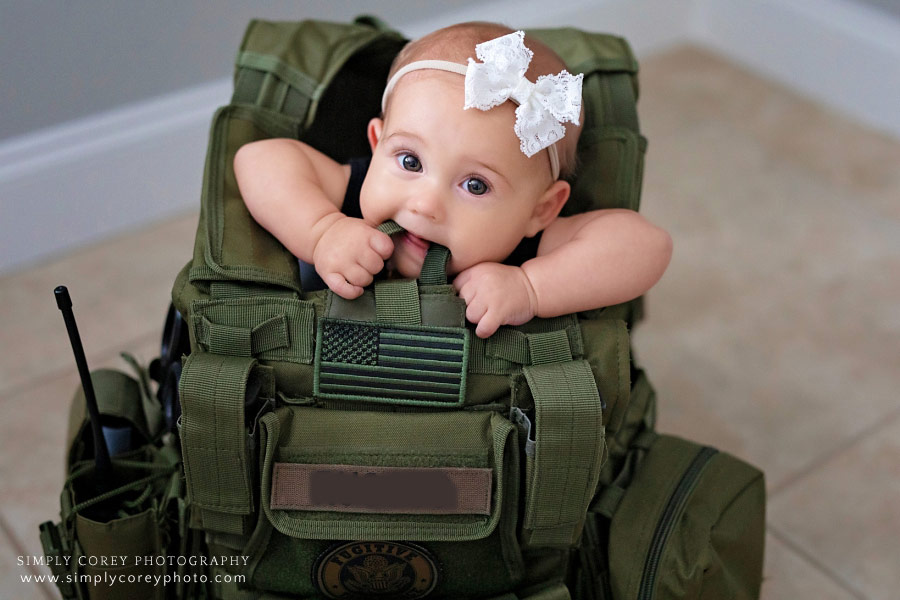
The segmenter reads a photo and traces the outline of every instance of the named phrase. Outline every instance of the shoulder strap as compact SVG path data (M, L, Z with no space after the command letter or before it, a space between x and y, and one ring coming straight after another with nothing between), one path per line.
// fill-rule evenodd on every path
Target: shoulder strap
M638 93L637 73L638 65L629 45L623 38L607 34L586 32L570 28L528 31L554 49L563 59L572 73L584 73L583 95L584 101L584 124L578 147L578 166L570 200L564 208L563 214L569 215L594 209L617 207L638 210L646 139L641 135L636 108Z
M380 95L391 61L406 40L399 34L363 21L349 25L316 21L288 22L253 21L248 27L236 60L235 88L231 103L217 112L211 129L204 176L201 215L192 263L188 273L191 284L203 286L210 281L242 281L300 291L297 262L275 238L256 224L243 204L234 179L232 164L236 149L249 142L270 137L291 137L303 140L339 161L369 152L364 133L367 121L380 112ZM176 296L175 305L182 307L188 303ZM174 295L180 295L185 290L175 289Z

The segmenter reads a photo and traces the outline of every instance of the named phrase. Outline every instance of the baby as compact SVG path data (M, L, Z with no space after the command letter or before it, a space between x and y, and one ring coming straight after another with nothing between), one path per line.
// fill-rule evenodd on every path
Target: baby
M618 209L599 210L567 217L557 216L569 196L581 116L581 77L568 74L561 59L544 44L497 24L466 23L439 30L408 44L394 61L383 101L383 117L370 120L366 132L373 155L366 171L365 160L342 165L300 141L285 139L260 140L239 148L233 165L240 190L251 215L300 259L312 264L331 291L347 299L356 298L386 264L403 277L418 277L430 243L438 243L451 250L448 271L479 337L489 337L502 325L519 325L535 317L549 317L621 303L640 296L659 280L672 254L670 236L634 211ZM390 237L374 227L392 219L407 231Z

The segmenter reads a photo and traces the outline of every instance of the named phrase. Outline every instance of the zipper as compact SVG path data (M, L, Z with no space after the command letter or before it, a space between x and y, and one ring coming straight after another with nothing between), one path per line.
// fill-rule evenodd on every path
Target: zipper
M693 490L705 465L719 451L714 448L706 446L701 448L685 471L667 503L654 533L644 567L638 596L638 600L651 600L657 577L661 557L669 536L682 512L687 499Z

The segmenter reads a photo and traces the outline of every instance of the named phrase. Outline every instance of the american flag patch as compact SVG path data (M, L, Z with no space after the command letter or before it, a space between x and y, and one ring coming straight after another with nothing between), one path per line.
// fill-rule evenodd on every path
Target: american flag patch
M324 318L319 326L316 354L315 393L318 397L332 399L349 399L391 403L437 406L461 405L464 401L466 372L468 357L468 331L464 328L440 327L399 327L375 325L359 322Z

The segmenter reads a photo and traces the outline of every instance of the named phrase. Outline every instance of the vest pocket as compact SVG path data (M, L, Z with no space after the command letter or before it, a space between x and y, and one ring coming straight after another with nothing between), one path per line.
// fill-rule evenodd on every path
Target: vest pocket
M250 578L253 584L277 593L302 594L374 593L417 594L431 586L430 598L482 595L512 588L522 577L522 560L515 537L518 500L518 462L516 430L502 415L487 411L462 411L422 413L331 410L311 407L283 407L264 416L260 421L261 511L259 522L244 553L250 557ZM283 569L287 561L295 568Z

